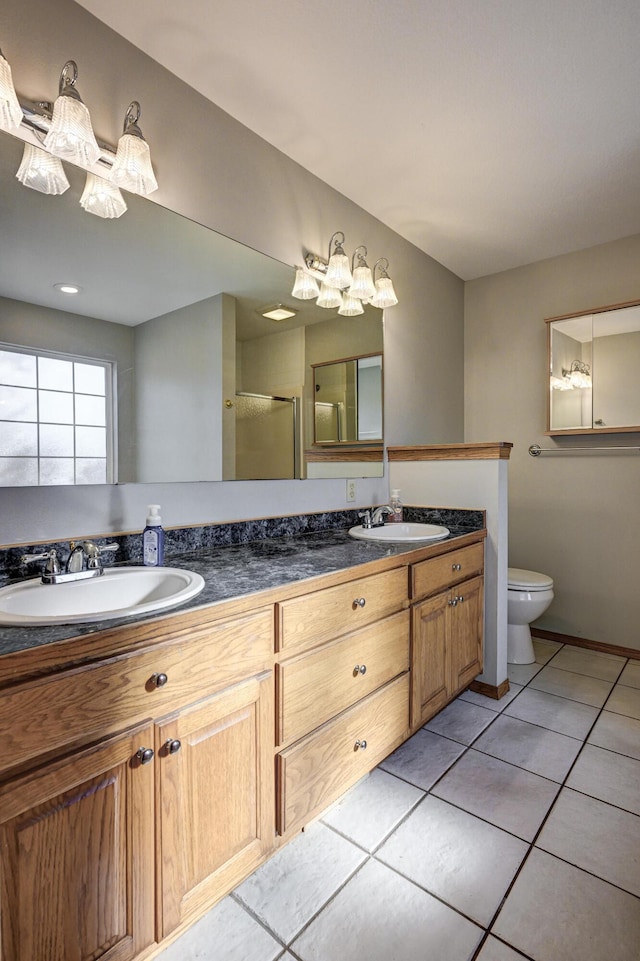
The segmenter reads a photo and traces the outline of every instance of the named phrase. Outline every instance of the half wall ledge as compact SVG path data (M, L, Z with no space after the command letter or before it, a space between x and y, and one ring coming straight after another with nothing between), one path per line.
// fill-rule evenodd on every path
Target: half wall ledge
M509 459L513 443L509 442L486 442L479 443L408 446L395 446L387 448L388 462L399 461L461 460L474 460Z

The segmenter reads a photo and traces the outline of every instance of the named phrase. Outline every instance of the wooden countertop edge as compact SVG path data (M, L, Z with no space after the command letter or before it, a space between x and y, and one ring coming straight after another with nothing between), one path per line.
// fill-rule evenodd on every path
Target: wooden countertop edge
M322 574L237 597L186 610L159 614L144 620L48 643L0 655L0 690L18 683L141 649L172 639L178 639L228 618L248 613L300 595L345 583L356 577L362 577L409 565L486 538L486 528L456 536L453 542L449 540L417 547L413 550L367 561L327 574Z
M482 443L454 444L416 446L396 446L386 448L389 462L445 460L468 460L509 459L513 444L509 442L486 442Z
M384 450L382 446L377 447L343 448L336 445L319 448L312 448L305 450L305 460L312 462L348 462L352 463L363 462L378 462L382 463Z

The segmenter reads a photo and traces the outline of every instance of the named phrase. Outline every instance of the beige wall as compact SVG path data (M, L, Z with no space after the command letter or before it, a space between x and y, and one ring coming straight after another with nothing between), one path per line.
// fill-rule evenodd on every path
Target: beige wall
M509 468L509 565L548 573L554 579L556 598L538 626L588 639L640 649L640 495L640 454L549 453L533 459L528 453L529 444L562 448L603 444L640 445L640 433L629 433L592 438L550 438L544 436L546 412L546 335L544 318L640 298L640 235L466 283L465 295L465 441L501 440L514 442Z
M70 56L78 62L80 93L90 109L97 136L114 145L120 135L125 108L134 97L142 103L142 128L151 146L160 187L153 200L290 265L301 263L304 249L323 254L333 231L344 230L349 250L365 242L372 259L386 255L400 302L385 317L385 430L389 444L461 441L463 432L463 285L460 279L234 120L69 0L7 0L3 7L2 49L12 66L19 95L32 100L55 97L61 67ZM347 507L345 483L335 480L199 484L197 490L181 485L128 485L84 493L67 489L30 489L3 494L3 515L13 519L1 534L3 543L134 528L144 521L146 503L162 502L166 526ZM387 480L358 480L356 507L384 500L389 492Z

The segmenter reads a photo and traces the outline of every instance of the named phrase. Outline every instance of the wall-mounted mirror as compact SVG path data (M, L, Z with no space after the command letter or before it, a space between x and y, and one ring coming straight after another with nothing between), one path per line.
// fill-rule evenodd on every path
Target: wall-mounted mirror
M316 444L347 445L382 443L383 400L382 395L382 354L376 354L314 365L314 440Z
M640 368L640 301L598 309L585 313L547 319L549 381L547 434L579 434L595 432L613 432L640 431L640 380L637 373Z
M79 204L86 174L65 163L70 188L61 196L48 196L21 185L15 178L24 142L0 133L0 360L0 487L40 484L167 482L305 477L304 449L312 444L312 363L382 350L382 311L368 306L361 318L344 318L310 303L290 300L293 269L143 198L126 193L127 212L118 220L105 220L84 212ZM263 309L281 303L293 306L295 316L279 321L264 316ZM77 284L80 293L66 296L55 285ZM342 476L355 476L351 465L345 464Z

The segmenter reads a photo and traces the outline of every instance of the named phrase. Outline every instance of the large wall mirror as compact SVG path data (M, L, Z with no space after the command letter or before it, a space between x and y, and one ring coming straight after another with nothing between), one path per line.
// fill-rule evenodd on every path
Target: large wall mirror
M547 435L640 431L640 380L637 373L640 368L640 301L596 309L590 312L547 319L549 374Z
M382 311L367 305L364 315L353 319L290 297L294 269L140 197L125 194L128 209L120 219L106 220L83 211L79 204L86 174L65 164L70 187L62 196L48 196L20 185L15 176L23 152L23 140L0 134L0 486L88 483L139 483L307 477L305 450L313 446L313 365L358 355L382 353ZM282 320L264 316L267 307L283 303L294 308L295 316ZM360 476L357 465L345 463L340 476ZM65 296L57 286L75 283L81 291ZM316 464L312 476L324 476Z

